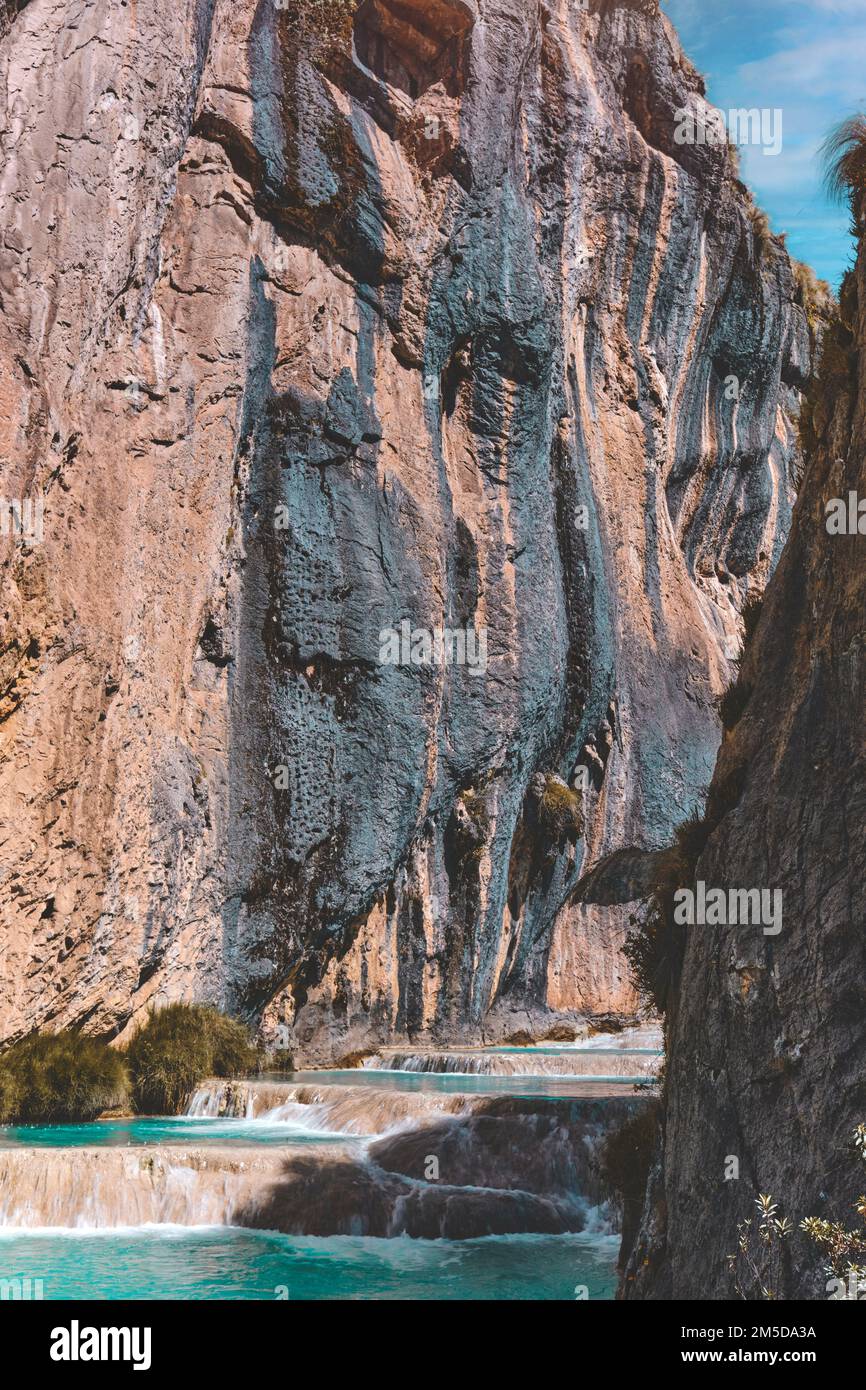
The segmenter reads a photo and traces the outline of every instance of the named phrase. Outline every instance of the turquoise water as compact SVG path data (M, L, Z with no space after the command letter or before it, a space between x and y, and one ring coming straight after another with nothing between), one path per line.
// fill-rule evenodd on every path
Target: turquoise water
M319 1238L272 1235L231 1228L183 1229L174 1226L98 1233L0 1233L0 1279L42 1279L45 1300L85 1299L264 1300L573 1300L577 1286L586 1286L590 1299L613 1298L618 1239L584 1235L495 1237L463 1242L341 1237Z
M351 1136L323 1131L311 1131L286 1121L191 1118L144 1118L117 1120L99 1120L92 1123L34 1126L0 1127L0 1148L108 1146L124 1147L148 1144L175 1145L278 1144L329 1145L338 1141L343 1144L354 1142Z
M139 1117L98 1120L94 1122L37 1126L0 1126L0 1149L26 1147L131 1147L150 1144L170 1145L217 1145L282 1144L318 1146L363 1142L359 1136L308 1127L302 1122L303 1108L299 1107L299 1118L282 1120L198 1117ZM651 1082L649 1078L622 1077L514 1076L350 1069L263 1076L259 1080L320 1087L348 1086L397 1092L444 1094L505 1095L523 1099L568 1098L604 1093L612 1087L632 1089Z
M579 1075L516 1075L424 1072L360 1068L351 1070L328 1070L264 1076L260 1079L292 1084L366 1086L382 1090L446 1094L458 1093L483 1095L492 1094L513 1096L525 1099L557 1097L579 1097L593 1094L589 1088L632 1087L653 1082L651 1077Z

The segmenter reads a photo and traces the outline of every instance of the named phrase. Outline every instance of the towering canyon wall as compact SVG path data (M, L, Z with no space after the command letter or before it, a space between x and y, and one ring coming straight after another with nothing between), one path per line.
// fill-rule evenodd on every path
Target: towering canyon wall
M285 0L104 0L60 6L33 0L16 9L0 42L0 90L6 111L0 162L0 456L5 497L42 499L43 537L3 537L0 624L0 1038L69 1023L118 1034L156 1000L196 996L246 1013L311 1059L390 1038L465 1040L635 1008L621 955L623 912L569 903L579 872L612 846L665 844L709 781L720 737L714 699L727 680L745 596L766 583L788 530L797 457L793 419L809 367L810 339L785 249L764 235L726 148L675 143L677 109L704 109L703 86L654 0ZM486 636L486 659L463 665L383 664L382 633L406 621L416 630L471 629ZM583 766L590 780L578 814L563 788Z
M623 1287L639 1297L720 1299L734 1296L726 1257L738 1251L738 1223L755 1217L755 1196L769 1193L793 1228L782 1252L759 1258L775 1297L827 1298L826 1259L798 1227L809 1216L860 1228L854 1205L862 1189L862 1165L852 1144L853 1129L866 1120L866 972L864 968L866 763L863 717L866 700L866 566L857 517L838 534L835 506L866 497L866 256L862 243L856 268L843 284L840 321L828 336L818 379L810 389L806 413L809 458L788 544L766 594L760 625L747 650L740 682L746 707L722 747L708 802L713 820L721 819L697 865L696 877L712 886L781 891L781 930L731 925L688 928L682 980L668 1026L668 1079L661 1154L649 1183L643 1228Z

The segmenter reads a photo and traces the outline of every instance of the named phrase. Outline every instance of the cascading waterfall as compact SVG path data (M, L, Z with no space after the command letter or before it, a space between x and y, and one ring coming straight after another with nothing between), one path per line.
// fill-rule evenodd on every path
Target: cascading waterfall
M253 1089L240 1082L227 1081L218 1085L210 1084L201 1087L195 1091L187 1109L187 1115L194 1118L217 1118L228 1116L250 1119L255 1118L255 1095Z
M299 1235L364 1235L454 1239L518 1232L555 1233L599 1228L613 1218L597 1161L600 1140L648 1101L637 1094L562 1098L416 1091L364 1085L237 1080L208 1082L193 1095L184 1126L220 1119L243 1121L240 1142L121 1147L0 1148L0 1227L32 1229L50 1227L107 1229L156 1223L187 1226L232 1224ZM255 1128L285 1125L285 1143L255 1144ZM310 1134L328 1141L309 1147Z
M12 1149L0 1151L0 1228L104 1228L138 1226L154 1223L191 1226L232 1224L238 1212L262 1186L278 1178L281 1165L281 1154L253 1149L238 1152L224 1149L167 1150L154 1147L136 1150L76 1148Z
M619 1079L650 1080L657 1076L662 1056L656 1050L607 1052L600 1050L584 1052L575 1050L566 1054L560 1053L549 1055L539 1052L454 1052L386 1052L364 1059L365 1070L397 1071L459 1075L585 1077L601 1080Z
M247 1082L225 1082L217 1080L207 1083L197 1090L190 1103L188 1115L202 1117L233 1117L291 1124L305 1131L360 1136L377 1135L405 1123L422 1123L429 1115L459 1113L471 1106L473 1098L462 1094L425 1094L350 1085L322 1085L251 1081Z

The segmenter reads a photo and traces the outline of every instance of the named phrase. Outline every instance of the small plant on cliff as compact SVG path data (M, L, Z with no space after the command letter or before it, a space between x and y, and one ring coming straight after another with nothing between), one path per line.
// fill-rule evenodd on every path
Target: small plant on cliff
M765 212L752 202L748 204L747 210L752 232L755 261L759 260L770 243L772 235L769 220Z
M557 776L550 774L544 776L538 803L538 816L540 824L550 840L561 841L565 839L575 842L583 832L584 825L581 796Z
M358 0L277 0L276 7L279 13L284 14L293 32L327 45L338 44L347 48L351 41L354 16L358 6Z
M491 828L491 821L482 789L468 788L461 792L455 801L454 810L448 827L447 842L458 862L477 865L483 857Z
M122 1054L100 1041L72 1031L54 1034L35 1034L13 1045L0 1059L0 1119L26 1124L37 1124L92 1121L104 1111L125 1103L128 1092L128 1077Z
M778 1216L778 1206L770 1195L760 1195L754 1200L758 1209L757 1218L748 1218L737 1225L737 1251L727 1257L736 1296L745 1301L775 1301L779 1294L774 1287L781 1259L781 1247L791 1234L793 1228L789 1218Z
M256 1055L246 1028L239 1022L209 1007L177 1003L152 1013L130 1042L127 1054L133 1085L133 1098L138 1113L177 1114L184 1110L196 1086L208 1076L227 1077L248 1072L256 1066Z
M800 1228L817 1246L825 1258L823 1269L829 1280L835 1281L836 1287L832 1297L837 1300L858 1300L866 1294L866 1195L861 1195L853 1206L864 1224L860 1230L849 1229L841 1223L813 1217L807 1218L800 1223ZM854 1131L853 1140L861 1159L866 1163L866 1125L860 1123Z
M794 1231L789 1218L778 1216L778 1205L770 1195L761 1195L755 1199L759 1215L740 1222L737 1227L737 1251L726 1257L736 1296L747 1301L777 1299L789 1262L785 1244ZM826 1291L833 1300L861 1300L866 1294L866 1195L861 1195L853 1205L864 1224L860 1229L850 1229L842 1223L815 1217L806 1218L799 1223L799 1228L819 1249L825 1260L822 1270L827 1279ZM866 1163L866 1125L860 1123L854 1131L852 1144L862 1160Z
M792 260L795 285L795 299L805 312L810 328L814 331L822 320L828 320L833 312L834 298L829 285L826 281L818 279L811 267L799 261Z
M850 202L855 223L855 234L859 232L866 208L866 114L858 113L843 122L830 133L825 141L821 151L825 165L825 185L830 196L837 200Z

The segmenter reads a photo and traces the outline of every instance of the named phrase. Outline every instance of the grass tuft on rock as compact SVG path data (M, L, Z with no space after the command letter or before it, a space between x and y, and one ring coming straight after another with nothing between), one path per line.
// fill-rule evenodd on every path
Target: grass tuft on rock
M551 842L566 840L576 842L583 833L584 825L581 795L556 775L546 774L538 805L538 819Z
M866 114L859 112L839 124L826 139L821 151L825 168L825 188L832 199L842 202L849 200L855 219L855 232L859 231L859 223L866 207Z
M101 1041L75 1032L54 1033L35 1034L13 1045L0 1059L0 1120L7 1123L40 1124L93 1121L104 1111L126 1103L130 1081L122 1054Z
M769 246L772 239L771 227L766 213L752 202L747 205L746 210L752 233L755 262L759 261Z
M126 1052L132 1079L133 1102L138 1113L176 1115L184 1111L196 1087L209 1076L227 1077L248 1073L256 1067L257 1055L244 1025L210 1007L176 1002L152 1013L132 1039Z

